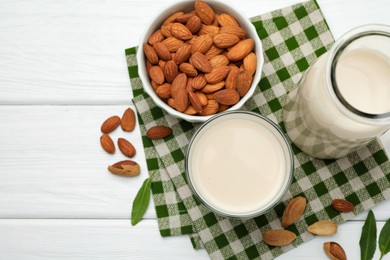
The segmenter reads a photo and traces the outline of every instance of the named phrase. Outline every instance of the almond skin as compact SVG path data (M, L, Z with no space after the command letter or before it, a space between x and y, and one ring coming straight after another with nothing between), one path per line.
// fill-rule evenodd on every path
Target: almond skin
M211 72L206 74L205 73L205 78L208 83L213 84L220 82L226 78L229 73L230 69L230 67L226 66L222 66L214 68L213 68Z
M170 24L162 25L161 28L161 32L163 36L168 37L172 36L171 30L172 24L173 23L168 23Z
M144 53L147 59L150 63L154 65L158 63L158 57L156 52L153 47L145 43L143 46Z
M161 33L161 29L160 29L156 31L149 37L148 42L151 45L155 44L154 43L163 41L165 38L163 34Z
M237 21L231 15L226 13L221 13L223 14L218 15L217 19L220 26L224 26L229 25L237 26L238 27L239 25Z
M162 68L158 66L153 66L150 70L149 72L150 76L151 79L158 84L163 84L165 80L164 74Z
M201 71L205 73L208 73L212 71L212 67L211 64L202 53L198 52L195 52L191 57L192 63L194 66L196 68Z
M213 44L213 39L210 35L206 34L205 35L201 35L197 38L194 41L191 48L191 52L194 53L199 52L203 54L207 52L211 47Z
M162 41L167 47L170 52L176 52L178 49L183 43L183 41L172 36L171 36Z
M166 137L172 134L172 129L169 127L161 125L159 125L157 126L151 127L147 132L147 136L148 138L153 140L157 139L161 139Z
M347 260L346 254L344 250L338 243L334 242L325 242L323 245L324 250L328 257L333 260Z
M229 64L229 62L228 58L224 55L218 55L210 59L210 62L213 68L215 68L221 66L225 66Z
M242 98L246 93L247 93L251 86L253 78L252 77L249 72L245 71L240 71L237 77L236 85L236 89Z
M239 61L245 58L253 49L254 45L254 41L251 39L246 39L239 42L235 45L227 52L227 56L230 61Z
M306 207L306 198L299 196L291 200L287 205L285 209L283 214L281 223L282 227L286 227L291 225L295 222L300 219L300 218L303 214Z
M112 116L110 117L104 121L101 127L101 132L107 134L115 130L120 124L121 118L120 120L119 116Z
M214 45L219 48L228 48L238 43L241 40L236 36L232 34L220 33L216 35L215 35L213 39Z
M207 105L203 107L201 114L201 115L205 116L212 115L218 112L219 107L219 103L217 101L213 100L208 100L208 101Z
M310 233L320 236L325 236L332 235L337 233L337 225L335 222L328 220L321 220L309 226L307 229Z
M156 42L153 46L153 47L157 54L159 58L165 61L167 61L171 59L171 54L168 48L164 43L160 42Z
M123 131L129 132L134 130L136 122L136 119L134 111L130 108L127 108L122 116L120 124Z
M163 23L163 25L168 25L166 24L174 23L178 17L182 16L183 14L184 16L184 12L177 12L173 14L166 19Z
M109 171L114 174L121 176L125 176L132 177L136 176L140 174L140 167L136 162L129 160L125 160L116 163L110 166L108 166L108 171Z
M255 73L257 64L257 58L255 54L256 53L251 52L244 58L243 62L243 66L244 70L248 71L252 76Z
M223 105L233 105L237 103L240 99L240 97L237 91L230 89L225 89L223 90L217 91L214 95L214 100Z
M118 138L117 144L119 149L125 156L130 157L130 158L135 156L136 152L136 150L132 144L127 140L123 138Z
M195 2L195 10L197 14L205 25L211 25L213 22L215 17L215 13L213 9L206 3L198 0L198 1Z
M177 90L181 88L184 89L186 88L187 84L187 77L185 73L180 73L174 80L172 83L171 88L171 95L174 99L175 98Z
M210 60L214 57L222 53L225 50L216 47L215 45L212 45L210 49L205 53L205 57Z
M192 64L188 63L182 63L179 68L181 72L185 73L188 77L195 77L199 74L198 73L196 69Z
M289 244L295 240L296 239L296 235L292 232L287 230L268 230L270 231L266 231L263 235L263 240L267 245L274 246L284 246Z
M188 94L185 88L178 88L176 92L174 98L176 111L177 109L179 112L183 112L188 108L189 102L188 98Z
M103 134L100 138L100 143L102 148L108 153L113 154L115 151L115 146L113 141L109 135L107 134Z
M200 102L202 106L206 106L208 104L208 100L205 94L201 92L197 91L198 92L195 92L198 96Z
M340 212L352 212L355 208L355 206L350 202L346 200L342 199L334 199L331 204L334 209Z
M179 48L176 52L175 56L173 60L174 60L176 64L180 64L188 60L191 55L191 48L192 48L190 44L186 43L179 47Z
M238 77L238 76L240 73L240 72L239 68L235 66L231 66L230 69L230 70L225 82L226 88L227 89L231 89L236 90L236 85Z
M199 35L208 34L212 37L213 37L219 33L220 29L218 26L212 25L202 25L202 27L199 32Z
M190 30L184 25L180 23L174 23L171 28L171 32L173 36L174 36L178 39L183 40L188 40L192 38L192 34Z
M197 14L190 12L192 13L186 13L180 16L175 19L175 22L181 23L185 23L192 17L196 15Z
M201 89L206 86L207 83L205 79L204 80L204 75L199 75L195 77L194 77L192 81L192 88L197 90Z
M161 85L157 88L156 93L161 99L167 99L171 97L171 84L167 83L165 83Z
M197 112L193 107L191 104L189 107L188 105L188 107L184 112L184 113L189 115L193 115L197 114Z
M202 105L197 94L193 92L189 92L188 94L189 100L192 106L197 113L200 113L202 110Z
M201 19L197 16L190 17L186 24L186 26L190 31L190 32L194 34L198 32L202 27L202 23Z
M240 39L245 39L246 35L245 29L244 31L241 27L239 27L231 25L225 25L227 26L222 26L220 30L219 29L219 33L224 33L231 34L236 36Z
M164 68L163 70L165 79L168 83L172 83L173 81L179 73L177 64L173 61L169 61L165 63Z
M225 86L225 82L223 81L220 82L215 84L208 84L203 88L201 90L202 92L207 94L216 92L216 91L220 90ZM214 98L215 97L211 98L214 99Z

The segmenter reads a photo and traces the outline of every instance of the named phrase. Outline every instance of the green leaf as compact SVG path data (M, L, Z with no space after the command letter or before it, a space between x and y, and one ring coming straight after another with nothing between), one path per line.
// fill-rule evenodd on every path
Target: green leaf
M379 236L379 248L381 252L381 256L380 259L390 251L390 219L388 219L382 229Z
M134 227L141 220L147 209L149 204L151 190L150 192L151 184L151 178L147 178L143 183L143 184L137 194L133 202L131 217L131 223Z
M376 248L376 222L375 217L372 211L370 210L368 214L367 218L363 226L361 235L359 243L361 252L361 260L370 260L373 258Z

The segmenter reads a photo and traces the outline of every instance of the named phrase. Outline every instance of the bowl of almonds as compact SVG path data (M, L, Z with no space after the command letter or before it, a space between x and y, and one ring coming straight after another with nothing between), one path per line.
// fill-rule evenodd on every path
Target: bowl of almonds
M140 47L137 53L138 67L138 72L145 90L157 105L173 116L191 122L204 122L214 115L227 110L238 110L252 96L259 81L264 61L261 42L258 37L255 29L251 22L232 6L225 2L212 0L206 1L196 0L198 1L178 1L169 6L153 19L141 39Z

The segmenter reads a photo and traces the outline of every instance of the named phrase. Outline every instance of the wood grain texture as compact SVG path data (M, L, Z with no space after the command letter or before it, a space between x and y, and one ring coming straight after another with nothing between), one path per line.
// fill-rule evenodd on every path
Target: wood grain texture
M129 221L125 220L13 220L5 219L0 221L0 259L16 259L20 260L29 259L109 259L167 259L171 260L194 259L209 259L205 250L194 251L187 236L163 238L159 236L156 220L148 220L141 222L135 227L131 227ZM330 237L318 237L279 257L280 260L301 259L327 259L322 247L324 242L334 241L342 245L349 259L360 259L360 251L358 245L363 222L348 222L340 226L337 234ZM384 222L377 222L378 231L383 227ZM379 259L378 249L374 259Z

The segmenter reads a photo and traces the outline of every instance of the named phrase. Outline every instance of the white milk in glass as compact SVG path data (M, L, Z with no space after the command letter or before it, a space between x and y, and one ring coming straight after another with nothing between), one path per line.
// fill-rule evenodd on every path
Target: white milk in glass
M326 159L339 158L346 155L367 144L375 138L384 133L389 127L390 121L390 30L388 26L371 25L357 28L347 33L333 46L331 50L320 57L308 70L302 78L297 89L288 94L290 100L284 108L284 117L286 129L291 140L303 151L315 157Z
M213 120L197 133L189 149L187 170L191 185L198 196L207 205L214 210L224 215L242 217L255 215L268 208L280 199L288 185L292 169L291 160L291 155L288 144L280 132L266 120L248 113L233 112Z

